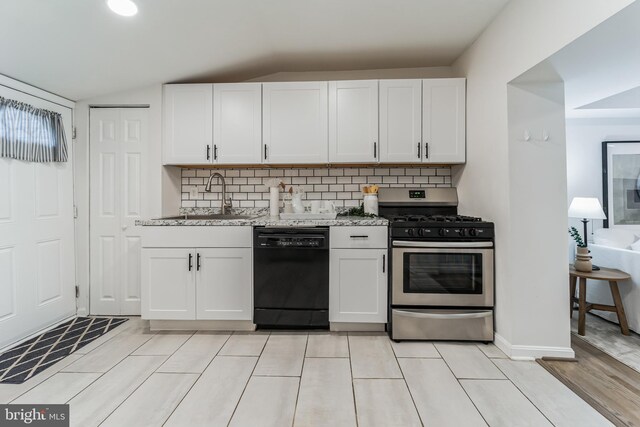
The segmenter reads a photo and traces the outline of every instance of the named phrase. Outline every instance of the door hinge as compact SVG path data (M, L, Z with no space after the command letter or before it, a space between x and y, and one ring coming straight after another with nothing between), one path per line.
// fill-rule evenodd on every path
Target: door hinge
M78 217L78 208L75 204L73 207L73 215L74 219L77 219Z
M79 287L77 284L75 287L75 297L78 298L79 298Z
M77 137L77 128L75 127L73 127L72 132L72 138L74 141Z

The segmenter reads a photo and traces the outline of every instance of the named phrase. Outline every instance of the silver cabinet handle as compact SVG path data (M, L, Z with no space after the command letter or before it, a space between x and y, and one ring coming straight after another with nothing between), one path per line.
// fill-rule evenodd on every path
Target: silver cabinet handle
M367 239L370 237L367 235L350 235L350 238L353 239Z
M417 157L420 158L421 158L421 144L422 143L418 142L417 147Z
M425 150L424 154L426 160L427 159L429 158L429 152L428 147L429 149L429 143L427 143L429 142L425 143Z
M386 256L387 255L383 254L382 261L382 272L385 273L386 271Z
M394 309L394 313L395 312L404 316L419 318L436 319L464 319L483 318L488 317L492 315L492 311L487 311L467 313L438 313L420 312Z

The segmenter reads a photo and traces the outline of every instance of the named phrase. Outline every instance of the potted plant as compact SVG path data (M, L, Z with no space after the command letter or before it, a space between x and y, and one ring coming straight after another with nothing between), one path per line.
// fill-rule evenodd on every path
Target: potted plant
M578 271L588 272L592 271L593 266L591 261L591 257L586 242L583 240L578 231L574 226L569 229L569 233L576 243L577 246L576 251L576 258L574 262L574 268Z

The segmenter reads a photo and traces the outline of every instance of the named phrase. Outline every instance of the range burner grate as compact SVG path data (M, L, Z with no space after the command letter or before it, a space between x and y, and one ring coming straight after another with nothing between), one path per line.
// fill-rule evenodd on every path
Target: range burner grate
M389 219L394 222L480 222L483 220L481 218L461 215L429 215L431 216L423 215L402 215L400 216L393 216Z

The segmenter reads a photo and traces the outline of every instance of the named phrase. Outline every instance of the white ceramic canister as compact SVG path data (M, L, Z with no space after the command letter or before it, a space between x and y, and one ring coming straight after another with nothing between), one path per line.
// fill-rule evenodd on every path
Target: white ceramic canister
M363 202L364 208L364 212L368 214L378 215L378 198L377 194L366 194L365 193Z
M270 190L270 216L275 218L279 217L279 196L280 192L278 187L271 187Z

